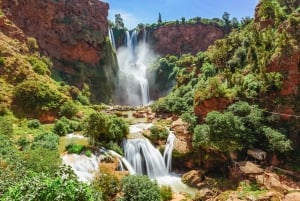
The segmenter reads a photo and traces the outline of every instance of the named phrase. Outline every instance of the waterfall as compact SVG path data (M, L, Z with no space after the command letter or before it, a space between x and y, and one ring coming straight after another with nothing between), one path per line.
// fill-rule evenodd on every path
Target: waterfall
M72 154L64 154L62 157L63 163L70 166L79 179L79 180L84 182L89 183L91 182L93 178L95 173L98 172L100 160L100 158L96 156L93 153L91 157L88 157L84 155Z
M113 156L117 157L119 159L119 163L120 165L121 171L128 170L129 174L136 174L135 170L133 168L129 162L123 157L114 151L112 150L110 150L107 152Z
M165 148L163 156L166 166L167 169L169 173L171 172L172 160L172 153L174 145L174 140L175 142L176 137L173 132L170 131Z
M119 48L117 52L117 57L121 73L120 86L122 88L121 93L126 93L122 96L127 97L128 100L120 104L139 105L148 105L150 101L149 94L149 88L148 81L146 77L147 67L149 65L153 62L155 58L154 54L150 49L146 39L147 35L147 31L144 31L143 38L138 41L138 32L135 30L131 32L126 31L124 46Z
M155 178L161 176L167 175L167 170L162 156L158 150L152 145L148 139L144 138L138 138L134 139L128 139L126 143L124 143L124 149L125 157L132 166L137 174L143 174L147 175L151 178Z
M109 28L109 32L108 32L111 43L114 50L116 50L116 47L114 35L112 28Z

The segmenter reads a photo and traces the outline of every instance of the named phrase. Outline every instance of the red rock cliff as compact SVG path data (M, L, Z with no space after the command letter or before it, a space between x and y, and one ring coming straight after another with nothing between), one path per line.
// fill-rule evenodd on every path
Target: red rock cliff
M101 45L104 41L104 37L107 32L107 26L108 4L95 0L89 0L83 1L79 0L61 1L42 0L44 1L28 0L18 1L2 0L2 7L8 17L28 35L35 37L38 40L40 47L52 57L67 60L77 60L92 64L98 63L101 58Z
M190 53L195 54L200 51L205 51L209 45L213 44L214 41L218 39L224 38L225 32L222 28L214 25L207 24L185 24L181 25L167 25L159 27L155 29L150 32L150 40L152 44L155 51L163 55L169 54L173 54L178 55L185 53Z
M107 20L108 10L108 4L97 0L55 0L45 0L41 1L33 0L24 0L20 1L2 0L1 5L2 9L7 17L17 25L27 36L36 37L41 50L52 59L54 66L58 71L63 79L70 83L81 87L84 83L88 83L93 94L95 94L94 100L107 102L111 99L114 89L114 84L117 71L117 63L110 46L106 38L108 31L108 24Z

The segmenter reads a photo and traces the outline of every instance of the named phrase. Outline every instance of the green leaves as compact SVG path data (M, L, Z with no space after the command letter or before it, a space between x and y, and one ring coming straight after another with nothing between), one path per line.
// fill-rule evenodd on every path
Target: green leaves
M123 119L120 118L115 116L109 116L103 113L99 112L94 112L96 113L93 113L86 119L84 133L89 136L92 144L96 144L97 140L108 142L112 140L112 141L116 141L118 142L122 140L128 133L128 126Z
M122 190L124 194L122 201L146 201L144 200L151 201L161 201L160 190L158 184L151 181L147 176L141 175L132 175L130 176L124 177L122 181Z

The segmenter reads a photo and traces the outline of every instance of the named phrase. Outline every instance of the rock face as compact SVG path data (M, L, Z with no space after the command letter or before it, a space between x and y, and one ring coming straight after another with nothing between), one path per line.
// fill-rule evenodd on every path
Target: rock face
M172 24L159 27L156 29L150 30L149 37L150 43L152 44L154 51L162 55L171 54L178 55L186 53L190 53L195 54L200 51L205 51L215 40L223 38L225 36L225 32L222 28L215 25L204 24L198 23L200 24L184 24L178 25Z
M52 60L61 77L72 84L82 87L83 83L89 84L92 92L96 94L95 99L101 101L105 101L109 99L114 87L114 81L113 77L116 77L117 69L117 65L108 40L106 38L108 31L107 14L108 16L108 4L97 0L71 0L67 1L61 0L54 1L50 0L37 1L33 0L14 1L8 0L2 0L1 6L7 17L17 25L28 36L35 37L43 53L49 56Z

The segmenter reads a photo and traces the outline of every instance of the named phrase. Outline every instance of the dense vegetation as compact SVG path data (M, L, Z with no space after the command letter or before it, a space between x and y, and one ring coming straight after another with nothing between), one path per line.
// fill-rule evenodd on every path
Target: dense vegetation
M201 18L171 22L163 22L160 18L157 24L149 25L150 28L171 24L213 23L228 29L235 28L226 38L217 41L205 52L200 52L196 55L186 54L178 56L170 55L161 58L152 66L151 71L156 78L152 84L154 90L172 92L167 96L160 99L151 106L156 113L171 113L179 116L189 124L195 152L204 149L223 152L239 151L244 152L250 148L259 148L278 155L288 162L292 161L295 166L299 165L299 136L300 124L299 119L276 112L276 108L292 108L295 114L300 114L299 95L299 86L295 86L296 92L286 95L281 93L285 82L290 77L289 70L284 61L299 53L300 45L300 14L299 5L294 1L263 0L260 5L254 20L246 18L240 23L234 19L230 20L228 13L224 13L222 20L218 19L209 20ZM169 186L158 187L157 183L144 176L128 176L121 179L114 175L107 173L98 175L91 185L84 184L77 179L72 170L62 165L59 150L59 138L69 133L80 132L90 138L90 145L86 146L74 143L67 144L66 152L91 156L94 145L103 146L122 154L121 141L129 132L127 122L117 116L105 114L103 105L90 105L90 99L93 95L85 83L81 90L58 80L53 70L51 60L40 53L37 41L33 38L27 38L24 42L12 39L0 32L0 38L0 200L137 200L171 200L172 192ZM150 130L150 138L155 141L167 139L168 131L164 126L154 125ZM114 28L120 36L126 29L122 21L121 16L117 15ZM221 106L204 110L210 101ZM283 61L279 69L272 69L272 65L279 60ZM79 62L75 66L80 70L84 66ZM243 188L252 188L251 184ZM102 86L104 91L107 86ZM200 113L197 108L202 108Z
M300 108L296 105L298 94L280 95L284 83L289 77L284 67L272 71L271 66L276 59L291 56L299 50L299 42L300 38L299 29L300 17L296 2L288 4L284 1L265 0L261 2L254 20L250 21L238 30L234 30L225 38L217 41L205 52L200 52L196 55L185 54L179 57L168 55L159 59L153 66L152 70L156 75L155 87L161 90L169 90L171 81L177 81L171 93L166 97L160 99L152 105L154 111L162 113L174 113L180 116L190 124L190 128L193 133L193 144L195 148L199 147L223 151L244 150L251 148L259 148L273 152L289 152L294 147L298 147L297 141L291 142L288 138L292 135L297 135L295 128L299 128L299 122L295 117L285 121L280 114L272 113L276 107L293 107L296 114L300 112ZM222 110L207 113L198 111L198 107L205 111L204 105L209 105L211 100L212 110Z

